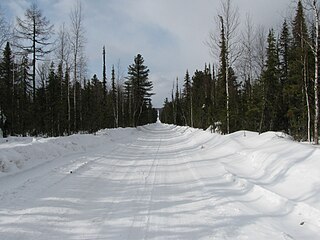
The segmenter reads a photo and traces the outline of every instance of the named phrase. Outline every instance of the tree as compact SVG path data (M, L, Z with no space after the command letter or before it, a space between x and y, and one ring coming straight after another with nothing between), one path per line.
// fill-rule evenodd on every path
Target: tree
M106 75L107 77L106 72L106 55L105 46L103 46L103 86L104 98L106 98L107 90L107 79Z
M60 71L61 73L61 64L59 68L58 66L58 76L55 72L54 63L52 62L50 67L50 71L46 85L46 98L48 103L47 107L48 131L51 137L52 136L59 136L60 134L60 128L59 130L60 125L59 116L60 104L61 84L60 86L59 76L61 76Z
M277 50L276 41L273 29L270 29L267 41L268 42L267 53L266 68L262 75L263 93L263 106L261 118L260 123L260 127L259 132L265 131L280 130L276 128L279 126L277 117L278 115L279 93L279 79L278 66L279 66Z
M129 101L132 105L128 107L132 109L131 116L133 121L133 125L136 126L144 123L141 118L142 114L145 109L150 98L153 94L152 92L153 86L152 82L148 79L149 74L149 70L147 66L144 65L144 59L139 53L134 59L134 63L128 67L128 77L126 82L126 86L128 93Z
M77 96L80 95L80 89L78 89L78 86L81 86L80 81L84 65L85 64L81 62L84 61L84 47L85 39L84 32L83 19L82 6L79 0L71 12L70 17L71 22L70 39L71 48L73 65L73 85L74 89L73 96L73 108L74 114L73 125L74 131L77 131L78 127L77 123L79 107L77 105L77 100Z
M221 50L222 38L224 39L223 42L225 50L225 75L226 79L229 79L229 68L235 63L239 56L238 42L237 37L237 31L239 24L239 12L238 8L233 7L232 0L221 0L221 8L219 16L218 14L219 19L220 33L220 41L215 34L210 34L209 46L212 53L216 52L217 47ZM230 102L229 89L228 85L230 81L225 81L226 87L225 85L226 91L226 132L229 133L230 131L230 108L229 104Z
M16 32L17 36L15 36L23 42L17 46L22 50L22 51L32 55L32 65L33 69L32 73L33 93L33 100L35 100L36 88L36 61L39 60L52 51L52 49L45 49L53 43L49 42L49 41L53 33L53 27L47 19L42 13L36 4L32 4L31 7L26 10L25 15L25 19L17 18L17 25Z
M296 138L311 141L311 108L310 101L311 97L310 93L312 84L310 80L311 72L309 67L313 64L308 61L312 61L309 47L307 42L310 42L305 18L304 9L301 1L298 1L296 12L292 25L292 42L290 51L289 66L289 73L288 83L285 87L285 95L289 103L287 116L289 121L289 133Z
M118 116L117 112L118 114L117 93L117 89L115 77L115 70L113 65L112 67L111 84L112 84L111 89L112 107L113 111L114 127L118 127L119 121Z
M205 81L205 72L203 71L196 70L192 78L192 91L191 95L194 100L192 105L193 121L194 127L201 128L206 128L205 111L207 109L206 102L206 97L205 93L207 92Z
M319 52L319 10L317 6L316 0L314 0L312 5L313 7L314 16L315 22L315 30L316 34L315 39L315 45L313 50L314 54L315 64L315 69L314 86L315 106L314 129L314 140L315 144L319 143L318 131L319 113L319 101L318 99L319 95L318 86L319 68L318 64Z
M319 143L319 135L318 131L319 119L319 92L318 88L319 80L319 49L319 10L318 5L316 0L313 0L308 2L311 7L313 14L314 28L313 26L314 35L312 40L311 38L311 42L307 42L309 45L312 51L314 58L314 112L315 110L314 119L314 134L313 139L315 144L318 145Z
M32 95L32 89L31 85L32 77L30 73L30 65L27 53L21 57L21 59L18 59L17 63L16 82L16 97L15 102L16 100L17 124L16 123L17 129L16 133L25 136L31 130L33 126L32 122L31 99L30 95Z
M10 36L10 26L8 22L6 20L4 16L4 14L1 8L0 9L0 49L2 49L2 46L9 40Z
M175 88L176 86L174 102L175 121L174 121L176 125L181 125L179 126L185 125L184 123L185 118L183 113L181 101L181 96L179 86L179 81L177 77L176 79L176 83Z
M240 73L244 82L248 82L248 85L252 85L254 78L254 44L256 40L256 36L254 26L251 19L250 15L246 15L245 29L241 36L242 36L241 47L242 51L241 52L239 64L240 69Z
M186 119L185 121L187 125L191 126L192 128L193 124L192 107L192 86L190 76L188 70L187 70L185 75L183 89L183 101L184 115Z
M284 20L279 41L279 63L280 85L280 89L279 104L281 109L279 114L282 119L279 128L280 129L286 132L288 132L289 126L287 114L288 110L288 99L286 98L284 93L285 87L288 83L289 75L289 69L290 45L291 41L289 29L288 24L286 20Z
M2 116L5 116L6 121L5 128L2 129L5 137L8 134L13 134L14 114L14 83L15 85L14 78L14 74L13 72L14 68L13 57L9 42L7 42L6 46L3 52L3 57L0 64L0 94L1 92L0 99L0 111ZM0 119L0 122L3 122L3 119Z
M225 125L226 129L226 133L230 133L230 109L229 102L230 104L229 85L229 79L228 72L229 74L228 53L228 49L226 40L225 27L224 21L222 16L220 16L221 26L221 30L220 51L220 66L219 75L218 86L220 89L220 91L218 99L218 105L221 106L225 106L225 110L223 109L222 109L221 113L225 112L225 117L226 121L225 122L223 121L224 117L223 118L219 120L226 124ZM222 90L223 88L224 86L224 90Z

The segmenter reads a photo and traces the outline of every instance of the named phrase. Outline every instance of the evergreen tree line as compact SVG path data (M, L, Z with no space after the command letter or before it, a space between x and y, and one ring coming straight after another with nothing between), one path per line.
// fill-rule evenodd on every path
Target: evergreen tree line
M317 144L318 136L318 100L319 94L317 89L318 81L318 30L318 21L308 28L304 8L301 1L299 1L291 24L284 20L281 30L277 35L274 30L270 29L267 37L264 58L260 73L253 79L252 74L248 73L243 77L230 62L230 50L226 34L224 18L220 16L221 24L220 28L219 47L220 52L218 68L216 72L213 66L206 65L202 71L196 70L192 77L186 72L183 86L179 89L178 82L172 91L171 99L166 98L161 116L162 122L189 126L206 129L210 127L223 133L228 133L243 129L260 132L271 131L284 131L299 140L311 140L312 136ZM314 1L314 13L318 12Z
M82 25L81 4L78 2L71 14L71 26L69 31L61 27L55 47L50 41L53 33L53 26L42 14L41 10L34 3L25 13L24 18L18 18L14 36L10 37L2 52L0 60L0 127L5 137L9 135L19 135L24 136L29 135L56 136L67 135L78 132L94 132L103 128L125 127L129 126L133 127L156 121L157 115L156 111L152 106L151 100L153 85L149 78L149 69L144 63L143 57L139 54L134 58L133 64L128 67L128 76L124 82L120 82L120 76L116 76L114 67L112 66L111 79L107 82L105 48L103 48L103 79L99 80L96 74L90 79L86 78L85 69L84 40ZM48 57L52 57L54 52L56 60L48 61ZM39 60L46 60L40 63Z
M0 109L1 113L0 120L5 135L35 135L57 136L66 135L80 131L91 133L103 128L125 127L130 126L134 127L156 121L157 115L156 111L152 106L151 99L152 83L148 78L149 69L145 66L143 57L139 54L135 57L133 64L128 67L128 76L124 84L120 84L116 79L114 67L112 67L110 89L105 82L99 80L96 74L90 79L84 78L83 83L77 82L73 85L70 78L70 68L63 71L62 62L56 66L52 61L47 73L42 76L39 84L36 88L34 101L32 87L32 74L30 74L30 63L27 56L21 58L18 64L11 50L9 42L6 44L0 64ZM75 99L77 108L72 104ZM77 122L77 126L73 123Z

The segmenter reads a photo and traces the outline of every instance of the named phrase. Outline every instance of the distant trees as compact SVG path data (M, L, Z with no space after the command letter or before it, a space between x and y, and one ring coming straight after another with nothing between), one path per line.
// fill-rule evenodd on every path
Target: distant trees
M149 69L145 66L143 56L138 53L133 64L129 66L126 84L123 83L119 65L117 74L113 66L111 73L111 80L108 86L106 71L106 51L103 46L102 73L102 82L95 73L91 79L86 78L86 58L84 50L85 42L85 30L83 26L83 19L81 5L79 1L74 7L70 15L70 24L67 28L64 23L59 29L56 40L52 41L53 31L53 27L42 13L38 6L34 4L27 10L23 19L18 17L14 38L4 37L2 30L8 28L0 13L0 45L5 38L6 43L1 50L0 63L0 127L3 132L4 136L13 135L29 135L58 136L71 134L77 132L94 132L103 128L134 126L156 121L157 113L152 106L151 100L153 84L149 79ZM51 46L52 42L56 44Z
M211 34L210 50L220 54L216 74L213 68L205 66L203 71L196 70L190 83L183 87L183 95L179 96L183 102L181 114L191 113L192 123L188 120L181 123L184 124L205 129L211 126L215 129L225 133L245 129L261 132L270 131L283 131L290 134L297 139L311 141L313 136L314 143L318 144L319 98L318 86L319 82L318 71L319 12L317 0L309 0L313 22L308 26L302 1L298 1L292 24L285 20L278 35L272 28L266 37L262 26L254 30L248 15L240 47L234 41L236 37L236 31L232 32L232 41L228 40L228 30L237 29L237 10L230 5L231 1L223 1L219 24L220 28L219 38ZM160 120L169 123L175 123L173 118L167 117L172 115L177 97L173 97L171 102L166 98ZM234 24L227 26L227 19L234 20ZM188 93L191 88L192 104Z

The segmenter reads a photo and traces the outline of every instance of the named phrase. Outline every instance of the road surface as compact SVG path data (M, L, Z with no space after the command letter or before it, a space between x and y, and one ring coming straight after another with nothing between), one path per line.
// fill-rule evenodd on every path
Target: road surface
M200 130L179 127L157 123L137 128L139 133L129 141L118 141L112 149L101 146L93 151L70 154L54 163L50 162L25 172L1 179L0 184L8 184L12 186L0 195L0 239L78 239L117 239L121 240L162 239L295 239L302 236L306 239L312 239L319 234L317 225L304 225L303 218L288 200L260 186L256 186L238 178L228 167L228 163L241 159L243 155L231 154L224 147L215 148L215 138L208 134L199 135Z

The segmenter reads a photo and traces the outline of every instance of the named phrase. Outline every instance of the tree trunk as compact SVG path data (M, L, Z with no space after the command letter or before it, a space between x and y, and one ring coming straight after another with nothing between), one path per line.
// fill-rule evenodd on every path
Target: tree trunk
M230 100L229 89L229 81L228 77L229 79L228 66L228 58L226 61L226 107L227 113L226 118L227 116L227 134L231 133L230 132L230 113L229 104Z
M304 85L305 94L307 109L307 113L308 121L307 125L308 129L308 142L311 142L311 112L309 99L308 88L307 80L306 67L306 60L304 59L303 73Z
M68 77L67 86L67 96L68 112L68 135L72 134L71 133L71 101L70 96L71 98L70 93L70 81ZM66 69L67 73L68 71L68 76L69 74L69 69L67 64Z
M306 60L307 56L305 47L304 46L304 40L302 34L302 25L300 30L301 34L301 45L302 49L301 62L303 63L303 67L302 71L304 86L305 95L307 108L307 130L308 142L311 142L311 115L310 106L308 89L307 76L307 72L306 65L307 67Z
M315 22L316 20L315 27L316 34L315 45L314 53L315 65L315 80L314 84L315 104L315 110L314 129L314 142L317 146L319 142L318 134L318 130L319 112L318 91L318 73L319 75L318 68L318 61L319 35L319 17L318 10L316 4L316 0L314 0L313 3Z
M191 108L190 113L191 117L190 121L191 119L191 127L193 127L193 123L194 125L193 120L193 97L191 92Z
M76 100L77 96L76 97L77 91L77 54L75 54L74 57L74 99L73 97L74 116L73 131L76 132L77 130L77 104Z
M33 111L33 117L34 115L33 122L33 130L35 131L35 135L37 135L37 129L36 131L37 125L37 115L35 99L36 99L36 85L35 81L36 67L36 28L35 17L33 20L33 41L33 62L32 61L33 69L32 77L33 87L33 105L32 103Z

